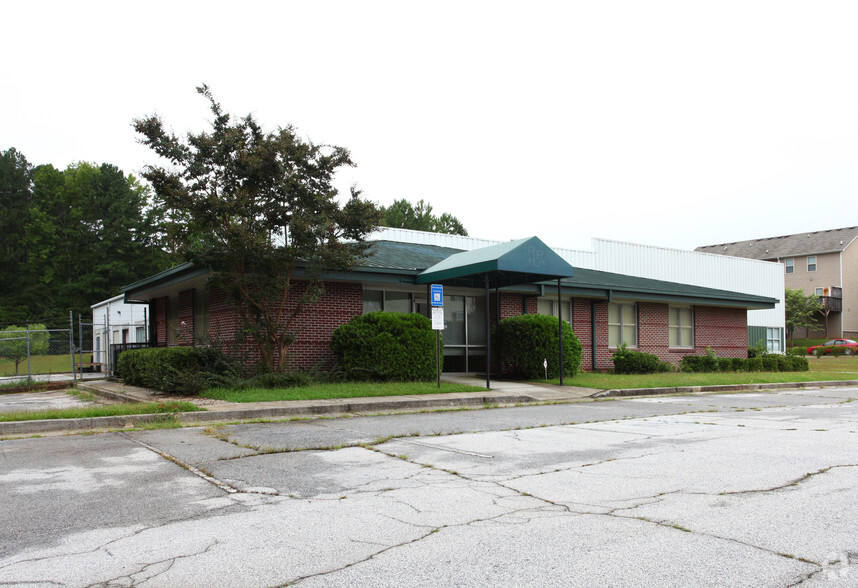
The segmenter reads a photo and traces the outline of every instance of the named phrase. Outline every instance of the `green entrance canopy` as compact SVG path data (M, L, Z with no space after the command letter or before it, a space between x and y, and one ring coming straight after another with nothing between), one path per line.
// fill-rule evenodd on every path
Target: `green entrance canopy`
M484 288L487 278L490 287L497 288L558 279L573 276L573 267L535 236L510 242L455 254L427 269L417 276L417 284L440 283L452 286L463 287Z
M506 243L454 254L422 272L416 279L417 284L439 283L457 287L485 288L486 302L486 387L491 389L491 351L489 297L489 289L553 280L557 280L559 299L561 278L573 277L573 267L535 236ZM562 327L560 333L560 383L563 384L562 363Z

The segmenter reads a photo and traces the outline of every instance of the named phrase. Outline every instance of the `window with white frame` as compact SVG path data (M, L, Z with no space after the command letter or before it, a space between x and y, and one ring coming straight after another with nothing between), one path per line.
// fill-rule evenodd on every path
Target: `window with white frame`
M817 257L815 256L808 256L807 259L807 271L810 272L815 272L817 268Z
M767 350L772 352L776 352L781 351L781 343L780 328L767 328Z
M635 303L617 303L611 302L608 306L608 321L609 343L609 347L617 347L623 344L632 347L637 347L637 311Z
M144 327L137 326L135 332L135 342L145 342L146 338L145 337L145 331Z
M823 296L824 294L824 289L821 287L819 287L815 289L815 295L818 296Z
M794 258L789 258L785 260L785 270L786 274L793 274L794 272Z
M694 317L692 308L680 307L669 307L669 347L694 348Z

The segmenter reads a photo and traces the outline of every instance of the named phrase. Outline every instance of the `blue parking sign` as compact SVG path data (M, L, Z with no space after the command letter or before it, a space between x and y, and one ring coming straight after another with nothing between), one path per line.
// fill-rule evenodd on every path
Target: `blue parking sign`
M431 284L430 288L431 304L429 304L433 307L443 307L443 286L440 284Z

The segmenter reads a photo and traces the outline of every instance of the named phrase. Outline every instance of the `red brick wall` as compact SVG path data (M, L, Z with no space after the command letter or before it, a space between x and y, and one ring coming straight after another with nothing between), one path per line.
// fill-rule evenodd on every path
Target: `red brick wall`
M358 283L325 283L325 293L319 301L306 307L293 324L291 331L297 339L289 348L286 364L289 368L308 369L316 366L331 367L336 359L330 348L330 338L334 329L363 311L362 286ZM242 321L237 311L230 304L221 290L215 288L209 292L209 336L224 345L226 350L241 356L250 364L259 360L259 351L251 340L231 348L231 344L242 327ZM287 313L295 308L305 287L306 283L296 282L287 298Z
M747 357L747 314L745 310L709 307L695 307L695 350L673 350L669 348L668 304L642 302L638 304L639 351L655 354L663 360L677 365L685 354L704 354L706 346L711 346L720 357ZM329 346L331 333L337 327L363 311L361 284L352 283L328 283L324 296L316 303L307 307L294 323L295 343L290 347L287 365L292 368L307 369L317 366L328 367L336 360ZM611 359L614 349L608 347L608 302L573 299L572 328L582 345L582 369L592 370L592 346L591 303L596 315L596 370L608 370L614 368ZM231 341L242 326L240 317L227 301L222 291L216 289L209 292L209 336L222 342ZM522 295L500 292L500 318L522 314L524 304ZM159 299L156 316L159 338L166 335L166 299ZM248 341L240 349L250 363L258 360L258 350ZM302 287L297 285L290 294L288 304L293 309ZM494 324L497 311L495 292L490 296L490 310ZM536 298L528 297L528 313L536 313ZM180 293L180 321L186 320ZM190 318L193 322L192 292L191 291Z
M176 337L177 344L181 346L190 346L195 344L194 335L195 331L194 326L194 289L188 289L180 292L178 296L178 323Z
M162 297L155 300L155 311L152 319L154 322L154 329L156 338L155 345L166 345L167 341L167 309L168 297Z
M747 319L747 311L743 309L707 307L695 307L695 353L699 355L704 353L707 346L711 346L719 357L747 357L748 342Z

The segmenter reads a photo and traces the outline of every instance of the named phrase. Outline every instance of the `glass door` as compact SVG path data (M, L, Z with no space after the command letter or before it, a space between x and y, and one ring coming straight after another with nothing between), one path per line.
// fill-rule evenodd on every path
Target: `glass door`
M444 341L444 362L443 371L448 372L465 372L484 371L486 368L485 297L459 296L445 296L444 313L445 320Z

